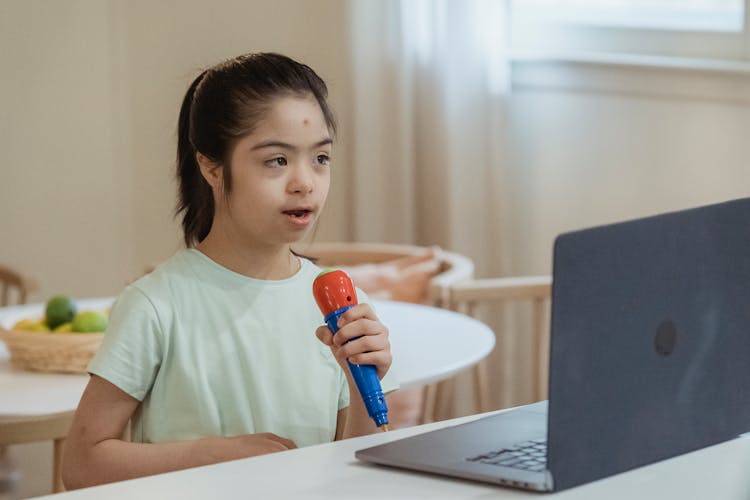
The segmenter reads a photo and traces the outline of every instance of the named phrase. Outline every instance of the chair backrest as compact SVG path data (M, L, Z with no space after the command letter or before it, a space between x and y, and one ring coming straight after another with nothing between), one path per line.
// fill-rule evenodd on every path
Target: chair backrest
M53 440L53 479L52 492L58 492L63 490L60 471L62 444L73 417L73 411L60 413L35 416L0 417L0 449L8 445L47 440ZM0 306L7 306L13 304L25 304L30 294L37 289L36 281L32 278L7 267L0 265ZM15 300L11 300L14 295Z
M550 301L552 280L551 276L523 276L513 277L466 280L449 286L447 298L450 309L473 316L477 316L477 307L480 303L489 302L510 304L531 303L531 316L530 320L532 360L519 360L506 356L505 362L513 365L512 372L519 373L530 365L535 400L545 399L549 348L548 336L549 332L547 317ZM489 397L487 387L478 387L479 408L484 411L491 409L486 401ZM512 385L518 381L510 379L500 383L501 387L496 388L503 393L512 392ZM504 332L498 338L499 349L503 349L502 341L515 332ZM517 328L523 329L521 325L516 325Z
M36 289L36 282L33 278L24 275L8 267L0 265L0 307L11 305L11 297L15 294L15 304L22 304L26 303L29 294Z
M53 444L52 457L52 493L64 491L61 474L63 445L74 416L73 410L66 412L33 416L4 417L0 419L0 448L10 445L52 440Z
M430 248L415 245L380 243L343 242L315 242L295 248L299 253L317 259L316 263L321 267L338 266L350 266L366 264L377 264L405 257L419 255L424 253ZM474 273L474 265L472 260L458 253L441 250L436 251L437 268L434 275L429 281L424 292L424 302L436 306L442 306L447 303L447 291L450 286L472 278Z

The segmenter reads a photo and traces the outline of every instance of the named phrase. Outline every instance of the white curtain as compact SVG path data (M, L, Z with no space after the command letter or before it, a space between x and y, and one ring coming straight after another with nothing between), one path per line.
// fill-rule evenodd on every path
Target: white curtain
M507 221L509 147L507 139L507 101L510 88L507 49L506 3L501 0L351 0L351 46L353 65L353 130L349 131L352 150L354 240L435 245L467 255L474 260L478 276L504 276L509 268L508 253L504 250ZM509 359L525 348L511 337L500 338L491 359L491 377L508 376ZM469 412L471 402L458 399L447 416ZM495 404L500 407L519 400L518 395L499 395ZM467 377L458 381L458 393L469 393Z
M448 0L353 0L351 43L353 66L353 128L351 132L355 240L379 241L437 245L472 256L480 274L497 275L507 268L503 248L506 153L505 106L509 85L506 52L506 20L504 2L495 0L452 1Z

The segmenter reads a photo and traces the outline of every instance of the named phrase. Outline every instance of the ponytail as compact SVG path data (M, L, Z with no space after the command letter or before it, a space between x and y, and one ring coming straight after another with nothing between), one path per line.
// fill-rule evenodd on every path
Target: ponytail
M177 158L178 200L176 215L182 214L182 225L185 244L190 247L204 239L207 235L211 227L214 213L214 202L211 188L202 175L196 157L197 151L191 139L191 110L196 90L208 71L204 71L193 82L189 88L183 100L179 114Z

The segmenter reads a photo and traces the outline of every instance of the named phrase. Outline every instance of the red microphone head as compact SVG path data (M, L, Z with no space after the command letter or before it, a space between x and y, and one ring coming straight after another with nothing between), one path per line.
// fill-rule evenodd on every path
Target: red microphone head
M325 269L316 278L313 283L313 294L320 310L325 317L332 312L347 306L352 306L358 304L355 288L350 278L344 271L337 269Z

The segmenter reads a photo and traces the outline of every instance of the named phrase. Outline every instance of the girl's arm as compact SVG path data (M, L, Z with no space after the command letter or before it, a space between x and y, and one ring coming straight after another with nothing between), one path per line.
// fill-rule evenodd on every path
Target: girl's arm
M390 367L392 360L387 328L380 322L369 304L357 305L347 310L339 319L339 331L333 336L325 324L316 329L316 334L321 341L330 347L335 358L346 374L350 396L350 404L348 408L340 411L338 417L336 438L347 438L374 433L377 428L367 412L347 364L347 359L353 363L374 365L381 380Z
M130 419L140 402L103 378L92 375L80 402L65 443L62 471L63 481L67 489L73 489L209 464L290 449L296 447L293 442L270 433L246 435L228 438L214 437L190 441L154 444L126 442L121 438Z

